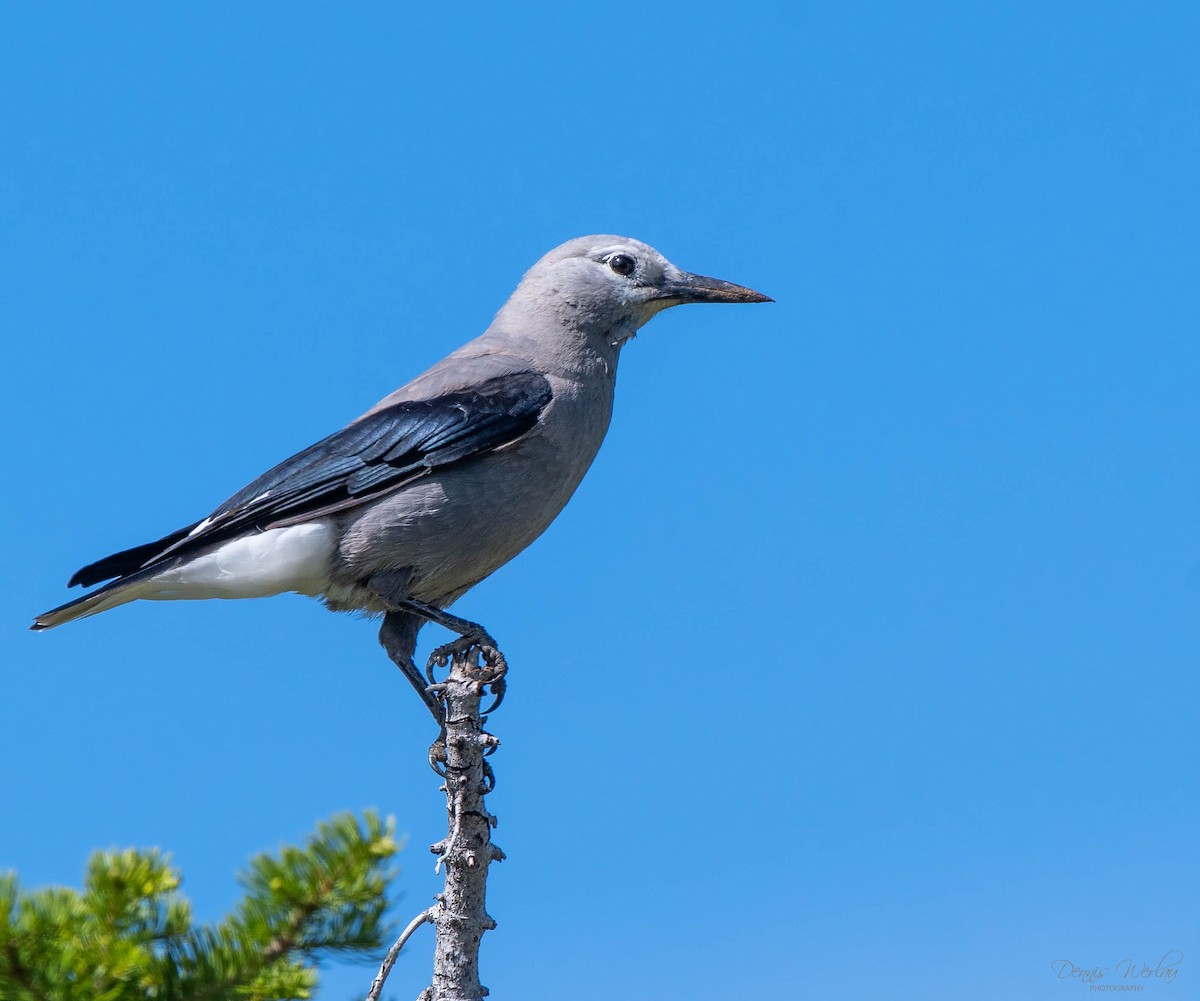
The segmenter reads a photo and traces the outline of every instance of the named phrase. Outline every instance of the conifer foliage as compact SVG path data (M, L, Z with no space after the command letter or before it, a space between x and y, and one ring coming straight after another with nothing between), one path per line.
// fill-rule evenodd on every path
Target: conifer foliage
M360 819L346 813L321 824L303 847L285 846L276 854L256 856L240 879L246 893L230 915L213 926L194 926L188 901L179 893L180 875L158 849L96 852L89 861L82 891L57 887L23 891L14 874L0 875L0 998L4 1001L265 1001L312 998L317 985L317 962L324 957L377 953L392 933L386 922L387 888L394 873L390 860L397 850L393 821L369 812Z

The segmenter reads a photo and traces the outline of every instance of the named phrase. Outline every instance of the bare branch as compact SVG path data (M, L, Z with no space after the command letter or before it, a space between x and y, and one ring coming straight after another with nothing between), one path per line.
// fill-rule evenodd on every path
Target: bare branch
M491 862L503 860L504 854L490 839L497 819L487 811L483 798L494 789L495 775L486 759L499 745L499 740L484 731L480 707L482 693L489 687L497 705L503 694L507 666L502 654L486 639L464 638L435 650L426 669L430 683L425 691L444 708L442 732L428 754L431 766L444 781L441 789L447 796L448 835L429 849L438 857L435 872L445 866L445 889L435 897L436 903L410 923L385 958L367 996L367 1001L377 1001L401 948L417 927L428 921L435 925L436 935L433 981L420 995L418 1001L481 1001L489 992L478 981L478 955L482 934L497 925L485 910L487 872ZM441 682L434 681L433 668L450 666L448 677Z
M433 921L433 908L431 907L417 915L402 932L383 960L378 974L372 982L366 1001L378 1001L385 982L392 969L401 950L411 935L424 923Z
M484 731L479 702L486 687L491 686L494 695L502 692L506 666L503 656L494 647L460 642L436 650L430 664L451 665L447 680L431 687L445 704L443 789L447 795L448 836L430 847L438 857L438 868L445 865L445 886L432 910L437 935L433 981L428 993L431 1001L480 1001L488 992L479 982L478 957L482 934L496 925L485 909L487 872L491 862L504 859L503 853L490 839L496 820L484 806L484 798L494 785L494 775L485 758L499 746L499 740Z

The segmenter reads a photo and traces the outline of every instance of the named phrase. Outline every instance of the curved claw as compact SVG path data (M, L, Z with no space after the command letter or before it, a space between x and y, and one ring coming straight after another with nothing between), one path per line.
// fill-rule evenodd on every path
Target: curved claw
M434 743L430 745L428 752L428 761L432 770L441 778L446 778L447 773L444 767L447 759L445 736L444 728L442 732Z
M483 683L488 686L494 698L490 706L480 714L485 717L499 708L505 697L507 686L505 678L508 669L505 657L502 653L494 644L480 647L480 651L483 661L486 666L483 673L491 675Z
M485 717L497 710L503 702L506 693L507 685L502 674L487 684L494 698L490 706L481 712L481 715Z

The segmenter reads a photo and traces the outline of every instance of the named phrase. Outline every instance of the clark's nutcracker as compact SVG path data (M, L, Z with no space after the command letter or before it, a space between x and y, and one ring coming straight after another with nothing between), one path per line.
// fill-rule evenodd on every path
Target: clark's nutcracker
M91 593L38 616L32 629L43 630L138 599L246 598L292 591L320 597L330 609L384 614L380 640L440 721L438 707L412 661L418 630L429 620L456 631L466 643L495 646L485 630L444 610L544 532L572 495L599 449L609 424L619 351L655 313L682 303L744 303L772 301L766 296L735 284L682 271L644 242L600 234L568 241L534 264L487 330L339 431L272 468L201 520L152 542L107 557L76 571L68 586L109 582Z

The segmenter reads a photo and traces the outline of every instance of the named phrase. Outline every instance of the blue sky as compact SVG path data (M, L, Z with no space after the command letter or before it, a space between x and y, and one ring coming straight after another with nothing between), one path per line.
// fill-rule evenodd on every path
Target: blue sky
M2 669L6 782L0 861L31 884L76 883L93 847L158 844L172 851L201 917L218 917L236 896L233 874L253 853L302 836L333 811L378 806L408 832L397 917L417 913L439 886L425 847L443 830L443 802L423 761L430 722L363 622L302 599L133 605L38 637L25 631L31 615L66 599L65 580L80 564L191 522L268 466L338 427L484 327L527 266L559 241L588 232L619 232L651 242L682 267L748 284L777 298L765 307L678 309L655 320L625 352L612 431L583 487L544 538L458 604L500 638L512 666L510 697L496 718L498 842L510 858L493 872L482 976L495 998L1061 999L1088 993L1051 971L1053 960L1105 967L1183 950L1180 980L1146 987L1163 998L1198 997L1196 703L1200 604L1200 206L1200 15L1193 4L715 4L494 6L122 5L4 11L0 50L6 154L0 161L0 318L7 348ZM427 981L433 940L423 931L392 974L395 997L412 997ZM370 969L329 969L323 999L363 994Z

